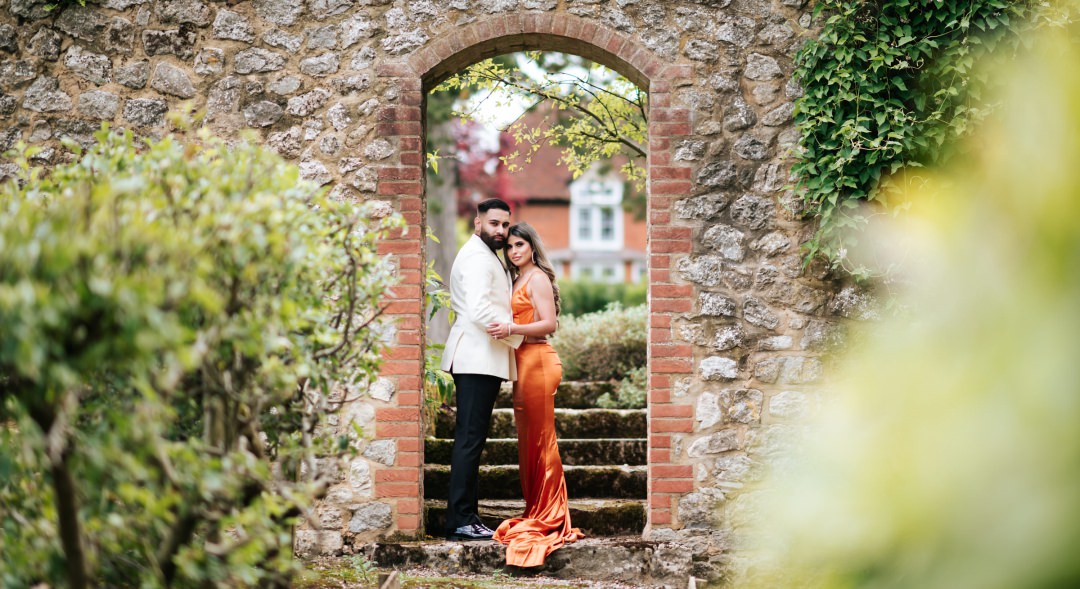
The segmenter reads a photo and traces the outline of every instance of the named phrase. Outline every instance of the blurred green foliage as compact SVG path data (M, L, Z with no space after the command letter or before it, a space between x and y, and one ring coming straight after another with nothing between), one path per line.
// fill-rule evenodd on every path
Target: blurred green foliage
M632 369L617 385L614 394L605 393L598 398L596 403L598 407L617 409L636 409L645 408L647 404L647 366L642 365Z
M586 280L575 280L559 279L560 300L563 316L578 316L603 310L612 303L618 303L624 307L631 307L645 304L647 296L647 285L644 281L631 284L621 283L609 283Z
M1080 29L1073 25L1043 31L1015 61L991 67L1009 89L994 98L1004 105L971 137L966 156L943 169L910 177L912 214L877 233L874 248L900 256L898 245L906 247L909 288L904 297L911 314L879 325L876 335L851 355L835 389L822 396L822 411L796 452L780 461L769 491L745 496L760 516L754 546L770 548L737 585L750 587L1047 589L1080 586L1080 309L1080 82Z
M171 137L145 144L103 128L95 148L46 175L28 165L34 147L13 155L23 175L0 189L0 427L0 587L198 587L287 586L297 566L292 560L292 530L335 479L317 464L341 459L358 431L329 427L328 416L361 391L377 370L379 300L392 281L392 270L376 252L376 242L397 219L373 220L360 207L332 201L273 153L244 143L228 144L200 132L197 143L184 144Z
M1047 5L1029 0L819 0L813 14L826 17L819 35L810 39L797 55L795 75L805 90L796 103L795 118L801 137L792 168L805 213L820 220L815 236L806 243L808 258L819 254L857 276L865 276L870 268L851 263L844 255L857 243L855 231L867 222L867 211L857 203L863 199L888 204L889 196L904 187L891 179L899 170L947 161L956 142L992 111L994 104L985 93L995 80L991 69L976 67L988 55L1014 53L1024 35L1048 17Z
M612 303L604 310L579 316L564 316L560 318L558 330L550 340L563 364L563 380L601 381L621 380L629 376L633 370L646 364L647 352L647 311L644 305L625 308L618 303Z

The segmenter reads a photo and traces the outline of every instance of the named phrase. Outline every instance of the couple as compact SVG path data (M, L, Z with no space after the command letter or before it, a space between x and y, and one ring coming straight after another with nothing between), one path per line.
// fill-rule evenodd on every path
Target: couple
M563 374L559 357L545 338L555 331L560 302L554 273L536 231L524 222L511 226L509 204L497 198L480 202L474 222L475 234L462 246L453 265L450 282L451 305L456 317L446 343L441 368L454 376L457 404L455 439L452 456L447 515L447 538L451 540L495 540L507 545L506 564L522 567L540 566L552 551L584 536L579 530L571 527L566 485L556 439L554 419L554 394ZM526 503L524 516L504 521L493 533L477 516L479 459L487 438L492 411L501 383L505 380L515 381L513 404L518 437L520 482ZM503 249L511 267L508 272L496 252Z

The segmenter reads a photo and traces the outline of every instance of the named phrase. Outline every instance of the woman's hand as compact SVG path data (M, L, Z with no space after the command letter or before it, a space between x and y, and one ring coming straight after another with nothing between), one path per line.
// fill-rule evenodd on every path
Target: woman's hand
M492 337L496 339L502 339L509 336L511 333L511 323L490 323L487 327L487 333Z

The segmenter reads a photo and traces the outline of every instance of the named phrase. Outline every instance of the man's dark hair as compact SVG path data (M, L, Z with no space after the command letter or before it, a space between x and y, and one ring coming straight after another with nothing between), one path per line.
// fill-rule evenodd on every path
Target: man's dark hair
M503 210L510 214L511 211L510 206L504 200L497 198L492 198L480 202L477 206L477 214L480 215L485 213L492 209L498 209Z

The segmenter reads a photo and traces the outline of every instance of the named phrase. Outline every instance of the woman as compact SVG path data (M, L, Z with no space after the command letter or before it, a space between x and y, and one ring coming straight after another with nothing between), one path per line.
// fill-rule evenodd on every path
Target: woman
M524 222L509 228L506 249L514 281L512 299L513 323L490 323L487 330L492 337L501 338L514 334L524 334L525 340L516 351L518 378L514 386L514 411L518 435L520 480L526 503L524 516L504 521L495 532L494 539L507 545L506 564L521 567L540 566L552 551L585 535L571 526L565 478L557 444L554 419L554 396L562 375L562 366L557 354L546 338L555 331L560 307L554 272L536 230Z

